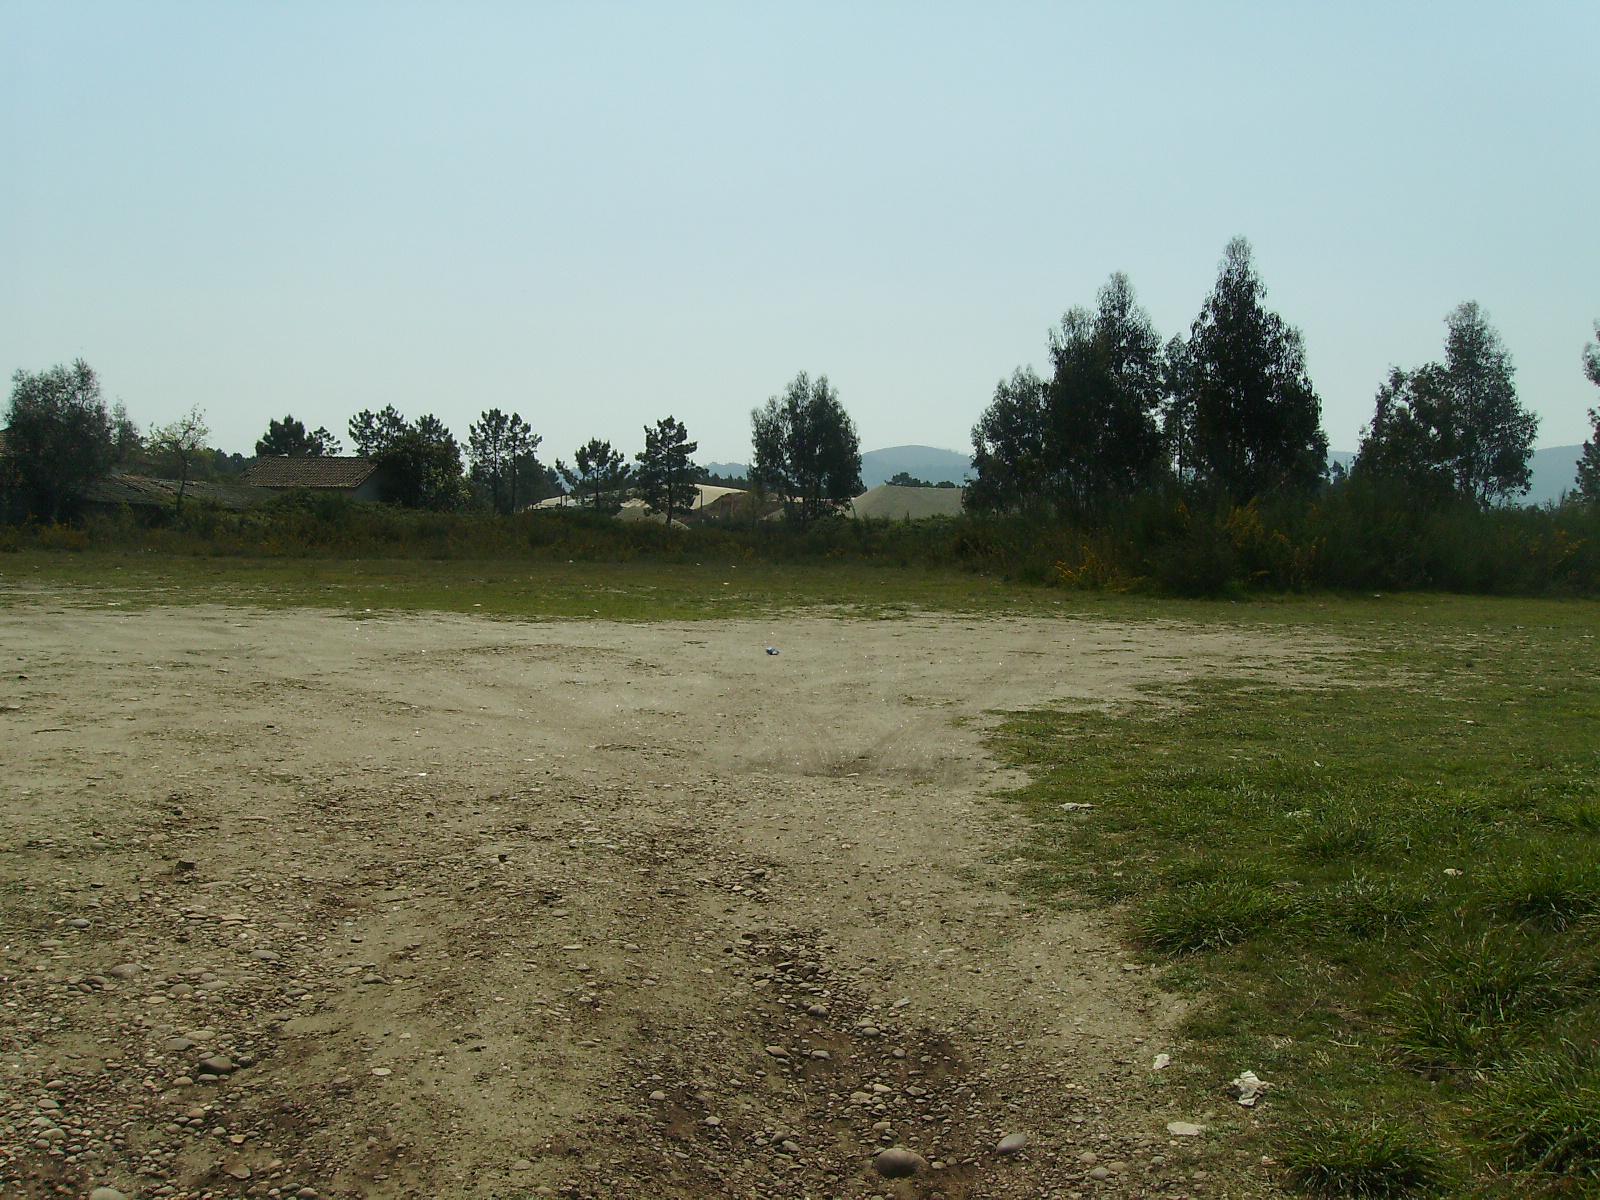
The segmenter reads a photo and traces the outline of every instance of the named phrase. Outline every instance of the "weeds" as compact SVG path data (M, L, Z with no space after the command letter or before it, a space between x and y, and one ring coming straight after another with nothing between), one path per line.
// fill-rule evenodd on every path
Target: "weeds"
M1248 879L1224 879L1161 895L1144 905L1135 919L1138 942L1151 949L1171 955L1232 947L1269 930L1288 919L1294 911L1291 901Z
M1549 948L1509 930L1494 928L1474 939L1436 949L1424 961L1424 975L1415 985L1394 992L1383 1004L1395 1024L1394 1045L1412 1062L1420 1067L1449 1069L1493 1065L1538 1027L1533 1019L1569 1007L1580 995L1581 985L1574 965Z
M1570 1042L1520 1056L1484 1095L1479 1131L1507 1169L1532 1171L1593 1180L1600 1179L1600 1053L1592 1039L1582 1046Z
M1352 1121L1324 1120L1312 1123L1293 1134L1282 1152L1282 1160L1291 1179L1302 1189L1316 1195L1332 1197L1408 1197L1437 1193L1448 1177L1446 1161L1430 1141L1409 1128L1381 1118Z

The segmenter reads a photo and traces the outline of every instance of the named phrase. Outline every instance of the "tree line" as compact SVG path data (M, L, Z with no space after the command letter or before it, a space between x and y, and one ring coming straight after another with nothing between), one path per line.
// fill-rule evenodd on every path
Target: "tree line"
M1072 307L1048 336L1048 376L1022 366L1000 381L972 431L975 473L963 496L967 510L1097 525L1141 496L1172 494L1219 509L1313 496L1325 487L1368 481L1402 489L1411 501L1491 506L1527 491L1537 419L1518 399L1511 356L1480 306L1467 301L1448 313L1441 360L1391 371L1381 383L1350 471L1327 472L1328 443L1300 332L1271 309L1248 242L1238 237L1226 246L1215 283L1187 332L1163 342L1124 274L1111 275L1091 306ZM566 460L541 461L542 439L520 414L491 407L470 424L466 446L432 413L410 420L390 405L358 412L346 426L352 451L382 467L392 501L409 508L449 511L475 507L505 514L561 492L583 507L609 512L634 495L672 522L690 508L707 473L693 460L699 446L672 415L644 428L644 448L630 460L607 440L591 437ZM33 374L16 371L0 451L0 480L10 515L51 522L75 518L89 484L112 470L160 470L179 481L174 507L181 509L190 479L236 472L245 459L205 447L210 432L199 408L142 435L121 403L107 407L95 372L82 360ZM837 512L862 490L859 434L828 377L802 373L751 413L750 488L776 500L801 527ZM319 457L343 453L339 437L289 416L272 420L255 446L256 456ZM1584 446L1572 492L1580 502L1600 501L1600 410L1588 410L1594 435ZM1583 370L1600 387L1600 343L1583 351Z
M1216 282L1187 333L1162 342L1124 274L1115 274L1099 292L1095 306L1071 308L1050 335L1048 378L1021 367L1001 382L972 432L977 478L968 491L968 506L986 511L1046 513L1092 523L1140 494L1170 490L1222 505L1247 505L1268 498L1308 496L1329 482L1320 400L1307 370L1302 335L1265 304L1266 292L1244 238L1226 247ZM1526 492L1538 419L1518 401L1510 356L1479 304L1468 301L1447 314L1443 360L1410 369L1394 368L1377 392L1373 417L1364 428L1350 477L1403 485L1419 498L1458 499L1486 507ZM1600 417L1589 411L1597 434L1586 446L1574 488L1578 498L1596 500ZM1600 349L1585 350L1585 370L1600 383Z

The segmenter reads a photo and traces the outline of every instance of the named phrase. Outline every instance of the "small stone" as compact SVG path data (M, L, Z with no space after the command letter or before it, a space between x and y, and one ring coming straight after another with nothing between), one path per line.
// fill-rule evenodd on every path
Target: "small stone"
M765 1048L766 1053L770 1056L781 1059L786 1059L790 1056L788 1049L780 1045L767 1045Z
M1101 1166L1095 1166L1089 1173L1091 1178L1102 1181L1110 1178L1111 1173L1107 1167Z
M996 1152L1001 1155L1013 1155L1018 1153L1029 1144L1029 1136L1021 1131L1004 1136L996 1146Z
M513 1171L524 1171L531 1170L535 1164L527 1158L517 1158L511 1165Z
M81 918L74 918L67 923L72 927L80 930L90 928L90 923L87 919Z
M141 969L138 964L130 963L121 963L110 968L107 974L113 978L125 981L133 979L139 974Z
M1176 1137L1198 1137L1204 1132L1203 1127L1193 1123L1180 1121L1168 1122L1166 1127L1169 1133Z
M884 1149L874 1156L873 1165L878 1174L886 1178L902 1178L912 1176L929 1164L922 1156L907 1148L897 1146Z
M89 1194L89 1200L127 1200L125 1194L120 1190L107 1186L102 1186L94 1188Z
M201 1072L216 1075L225 1075L233 1073L237 1068L233 1061L225 1056L218 1055L201 1059L197 1064Z
M384 1067L380 1067L371 1069L371 1074L376 1077L382 1078L392 1076L392 1069Z

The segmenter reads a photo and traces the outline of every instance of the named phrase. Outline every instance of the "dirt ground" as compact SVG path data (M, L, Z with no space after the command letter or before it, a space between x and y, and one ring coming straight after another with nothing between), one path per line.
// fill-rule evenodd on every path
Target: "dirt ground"
M1040 909L1011 887L1026 819L993 793L1011 782L980 745L990 712L1057 702L1105 703L1218 672L1289 675L1312 649L1303 639L1176 625L943 617L631 625L191 608L127 611L39 595L0 611L0 1196L84 1195L104 1185L131 1197L886 1197L1253 1196L1271 1193L1270 1170L1229 1142L1245 1116L1222 1092L1195 1112L1150 1072L1184 1009L1117 941L1107 917ZM912 1178L888 1180L873 1170L875 1149L906 1146L927 1160ZM1171 1137L1173 1119L1207 1126L1200 1138ZM1029 1139L1017 1154L996 1147L1016 1132Z

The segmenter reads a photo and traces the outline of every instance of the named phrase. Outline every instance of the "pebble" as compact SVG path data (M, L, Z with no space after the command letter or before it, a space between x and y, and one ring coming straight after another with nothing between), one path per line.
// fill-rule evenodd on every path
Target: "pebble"
M89 1200L128 1200L122 1191L108 1186L102 1186L94 1188L89 1194Z
M884 1149L874 1156L873 1165L878 1174L886 1178L897 1178L910 1177L928 1165L925 1159L915 1152L903 1147L896 1146Z
M232 1060L225 1056L218 1055L200 1059L197 1065L202 1072L215 1075L223 1075L230 1074L238 1069Z
M1018 1153L1028 1145L1030 1139L1026 1133L1016 1132L1003 1137L996 1146L996 1152L1001 1155L1013 1155Z
M1193 1123L1180 1121L1169 1122L1166 1128L1170 1134L1176 1137L1198 1137L1204 1132L1203 1127Z
M107 974L114 978L125 981L134 979L140 972L141 968L135 963L120 963L110 968Z

